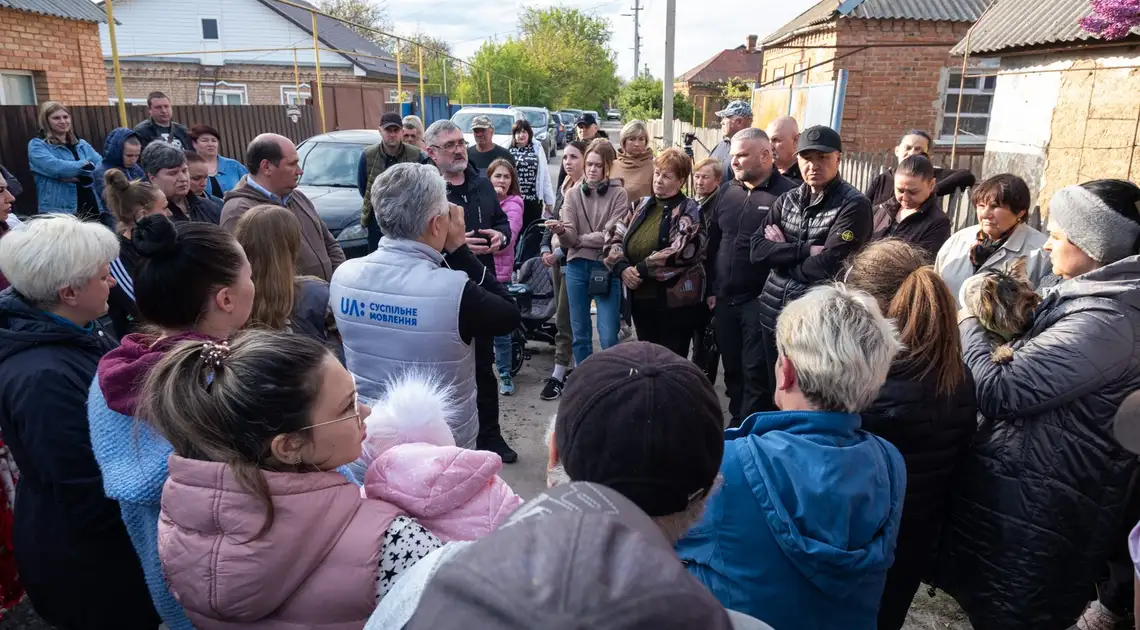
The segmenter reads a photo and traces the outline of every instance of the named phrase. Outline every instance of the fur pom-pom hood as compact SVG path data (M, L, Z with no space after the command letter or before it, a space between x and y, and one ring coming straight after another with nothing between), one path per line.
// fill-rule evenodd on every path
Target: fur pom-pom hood
M439 446L455 446L456 443L449 424L455 422L458 411L454 404L454 393L438 374L423 370L410 370L389 381L382 397L371 405L371 413L365 420L367 438L364 443L363 458L369 463L394 446L413 443L423 443Z

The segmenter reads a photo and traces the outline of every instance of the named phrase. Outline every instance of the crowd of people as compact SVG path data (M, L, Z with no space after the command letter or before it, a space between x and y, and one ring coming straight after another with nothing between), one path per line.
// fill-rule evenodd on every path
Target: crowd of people
M302 171L293 141L270 133L253 138L240 162L220 156L218 130L175 123L169 98L154 93L147 122L108 134L101 156L73 133L65 106L45 102L29 155L42 215L20 223L10 212L18 184L0 172L0 474L9 501L0 524L0 605L28 597L38 613L57 628L535 628L557 623L619 628L836 628L899 630L922 582L955 597L976 629L1113 629L1132 613L1140 545L1136 408L1124 401L1140 388L1140 186L1121 180L1095 180L1054 192L1044 233L1030 226L1032 194L1012 173L985 178L933 166L929 135L906 130L896 150L897 164L860 192L839 173L844 140L832 129L780 117L761 130L743 101L718 112L726 139L701 161L674 147L654 153L644 121L629 121L613 143L586 114L553 182L530 125L517 121L510 148L493 146L490 119L475 117L472 147L452 122L383 115L380 142L365 149L356 173L371 253L348 261L297 184ZM540 397L559 401L548 430L547 492L525 503L498 473L518 458L500 429L499 397L513 395L512 338L523 319L508 287L529 255L554 285L555 365ZM968 187L978 223L955 231L938 198ZM728 405L723 409L713 384L722 369Z

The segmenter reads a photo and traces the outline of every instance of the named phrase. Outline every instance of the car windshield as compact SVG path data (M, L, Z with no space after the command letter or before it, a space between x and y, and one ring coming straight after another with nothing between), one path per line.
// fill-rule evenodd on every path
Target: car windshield
M570 125L574 124L576 121L576 116L571 113L562 113L561 116L563 123Z
M456 113L452 119L452 122L459 127L462 132L469 133L472 131L471 127L473 118L480 115L489 117L494 128L494 135L511 135L514 122L514 117L506 114L480 114L460 111Z
M521 110L533 129L535 129L537 134L538 131L547 127L547 117L546 113L542 111L526 110Z
M357 166L366 145L351 143L329 142L319 142L317 143L303 143L298 152L304 155L302 164L303 174L299 182L300 185L341 187L357 188L356 179Z

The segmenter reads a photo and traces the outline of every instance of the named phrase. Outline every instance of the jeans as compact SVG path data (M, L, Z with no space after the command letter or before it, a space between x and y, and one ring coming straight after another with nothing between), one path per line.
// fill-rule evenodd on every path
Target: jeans
M555 338L555 365L569 367L573 366L572 355L572 336L568 301L564 277L565 263L558 263L553 266L553 287L557 302L556 316L555 316L557 331Z
M578 258L570 261L565 268L565 281L570 310L570 315L573 340L572 344L575 362L579 365L593 353L593 324L591 320L590 308L591 300L597 304L597 324L600 343L603 350L618 344L618 338L621 300L619 282L616 276L611 276L611 286L609 294L590 296L588 290L590 272L605 265L601 262Z
M512 359L512 335L504 335L494 337L494 342L495 362L499 373L509 372L511 367Z

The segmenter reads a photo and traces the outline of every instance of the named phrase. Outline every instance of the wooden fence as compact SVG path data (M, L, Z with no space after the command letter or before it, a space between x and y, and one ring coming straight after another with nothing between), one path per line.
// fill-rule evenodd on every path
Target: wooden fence
M288 107L263 105L249 106L197 105L176 107L173 119L189 127L198 124L207 124L219 131L221 155L241 160L250 141L260 133L276 133L287 137L297 143L320 132L320 121L315 106ZM0 106L0 161L22 184L23 192L17 200L16 210L19 215L35 214L37 207L34 182L28 162L27 150L28 142L39 134L36 106ZM74 132L101 154L106 136L120 125L117 108L110 106L69 107ZM127 112L130 124L135 125L147 117L146 107L128 105ZM298 114L295 121L288 113Z

